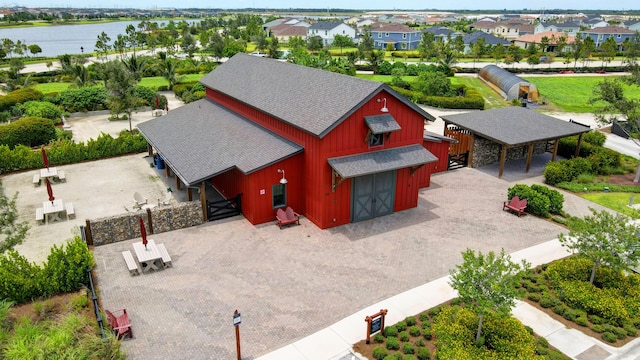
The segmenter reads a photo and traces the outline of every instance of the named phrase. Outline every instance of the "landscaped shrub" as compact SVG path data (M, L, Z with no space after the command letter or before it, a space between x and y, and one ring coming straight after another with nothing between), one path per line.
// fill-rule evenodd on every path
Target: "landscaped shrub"
M419 338L421 339L417 339L415 343L417 347L422 347L426 346L426 344L424 340L425 339Z
M144 86L138 85L135 89L135 96L143 100L143 105L150 106L155 109L157 108L161 109L165 109L167 102L166 96L159 94L155 91L149 88ZM158 99L158 107L156 107L156 96Z
M399 340L404 342L409 341L410 337L409 333L406 331L401 331L403 332L399 332L398 337Z
M553 312L559 315L563 315L567 310L567 308L565 305L559 304L560 305L555 305L552 310L555 311Z
M398 339L394 337L387 337L386 344L386 348L390 350L398 350L400 347L400 343Z
M56 138L55 126L52 120L43 118L31 117L26 117L0 127L0 145L5 145L12 149L19 145L23 145L29 147L39 146L48 143Z
M424 323L425 321L429 321L429 314L427 313L421 313L419 316L419 320Z
M541 307L545 308L549 308L557 305L558 304L558 300L548 294L544 294L540 299L539 303Z
M540 294L536 293L530 293L532 294L528 294L527 298L532 301L537 302L538 302L542 299L541 298Z
M398 333L398 329L394 326L386 326L384 330L384 336L388 338L391 337L397 337Z
M428 315L432 317L433 317L437 316L442 309L442 307L441 306L437 306L428 310Z
M577 312L571 309L566 309L563 314L562 314L565 319L571 321L575 321L575 320L578 316Z
M429 349L425 347L420 347L422 348L418 348L416 352L416 356L418 360L430 360L431 356L430 351Z
M401 321L397 323L396 324L395 326L399 332L404 331L407 329L407 323L405 321Z
M376 343L380 343L384 342L385 338L383 334L382 333L378 333L374 335L373 340Z
M564 197L559 191L552 189L542 185L534 184L531 185L531 189L537 192L546 196L549 200L549 212L553 214L561 214L563 209Z
M600 131L594 130L583 135L583 142L584 142L597 146L604 146L604 144L606 140L606 135Z
M54 124L61 124L62 122L61 118L62 114L62 110L57 106L49 102L37 101L29 101L19 106L23 107L23 114L28 117L37 117L50 119L54 121Z
M47 261L43 264L43 268L29 261L14 250L10 250L0 256L0 276L3 280L0 284L0 298L22 303L40 297L47 297L57 293L70 291L88 285L87 269L93 266L93 258L85 243L78 236L61 248L54 247Z
M416 357L414 355L410 354L405 354L407 355L402 356L401 360L416 360Z
M634 337L638 335L638 329L633 326L632 324L626 323L627 324L623 324L623 328L628 336L630 336Z
M606 332L602 333L602 339L610 343L614 343L616 342L618 338L617 337L614 333L609 332Z
M432 334L431 327L424 327L422 330L423 337L427 340L431 340L432 336Z
M17 104L26 103L24 102L35 100L41 100L44 95L39 91L34 88L21 88L8 93L4 96L0 96L0 111L5 111L9 110Z
M405 342L402 346L402 352L405 354L414 354L415 352L415 348L412 343L408 342Z
M543 217L549 217L550 201L548 197L534 190L530 187L526 185L522 184L517 184L513 187L508 189L508 198L510 199L516 196L522 199L527 199L527 206L525 210L526 212Z
M69 89L59 93L55 103L62 106L65 111L70 112L83 112L107 109L107 90L103 87L82 87L84 88L73 89Z
M410 316L410 317L405 318L405 320L404 320L407 325L408 326L410 327L416 325L417 322L415 317L414 316Z
M416 325L409 327L409 334L414 337L420 336L421 332L421 328L418 326L414 326Z
M385 358L388 354L387 349L381 346L376 346L372 351L372 357L373 355L374 359L381 360Z
M588 321L586 317L579 317L575 318L574 322L579 325L584 327L588 326Z

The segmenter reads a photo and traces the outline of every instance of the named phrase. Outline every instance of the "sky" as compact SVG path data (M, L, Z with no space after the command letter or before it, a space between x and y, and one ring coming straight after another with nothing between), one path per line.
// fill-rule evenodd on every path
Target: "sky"
M116 0L16 0L12 1L0 0L0 6L54 7L121 8L162 8L166 7L177 8L267 8L275 9L300 8L376 9L386 10L403 9L428 9L451 10L457 9L472 10L476 9L511 10L516 10L525 8L537 10L548 9L566 9L589 10L599 9L606 10L640 10L640 3L636 0L540 0L527 2L523 1L505 0L480 1L468 0L431 1L427 0L366 0L314 0L310 1L290 0L228 0L224 1L214 0L138 0L134 2L130 1Z

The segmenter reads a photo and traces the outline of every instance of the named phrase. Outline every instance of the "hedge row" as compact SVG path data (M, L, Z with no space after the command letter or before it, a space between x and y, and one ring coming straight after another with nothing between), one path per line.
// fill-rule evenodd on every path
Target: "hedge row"
M87 87L75 89L69 89L59 93L53 100L55 104L60 105L66 112L86 112L91 111L104 110L108 108L107 97L108 94L106 88L97 86L95 87Z
M28 101L37 100L41 100L44 96L41 92L33 88L21 88L13 91L4 96L0 96L0 111L6 111L10 110L14 106Z
M73 163L110 157L134 153L139 153L147 150L147 144L145 139L135 129L133 133L124 130L115 138L108 134L102 134L96 139L89 140L86 144L82 142L76 143L67 139L62 139L51 142L47 150L48 160L52 166ZM20 144L13 149L6 145L0 145L0 174L21 170L43 167L42 157L39 151L35 151L29 147Z
M408 98L413 102L435 107L439 108L458 109L484 109L485 103L483 98L477 90L461 85L464 93L464 97L457 96L453 97L431 96L426 96L422 93L398 87L393 87L393 89L402 95Z
M94 267L94 260L87 246L77 235L73 240L60 247L53 245L47 261L41 266L31 262L14 250L10 250L5 254L0 255L0 298L20 303L27 302L37 298L48 297L55 294L73 291L88 285L87 269Z
M0 144L12 149L19 145L23 145L29 147L39 146L48 143L56 138L56 134L54 122L49 119L38 117L26 117L0 127Z
M508 198L509 200L515 196L527 200L527 206L525 210L528 213L543 217L549 217L551 213L556 214L562 214L564 198L562 194L557 191L541 185L534 184L530 186L522 184L517 184L513 187L508 189Z

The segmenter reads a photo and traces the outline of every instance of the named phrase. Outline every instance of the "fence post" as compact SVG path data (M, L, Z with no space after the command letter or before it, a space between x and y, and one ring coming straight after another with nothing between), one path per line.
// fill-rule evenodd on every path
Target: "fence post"
M148 207L146 210L147 216L147 220L150 234L154 234L152 218L151 210Z
M85 229L84 234L85 232L85 240L87 244L88 245L93 246L93 240L92 236L90 220L87 219L86 222Z

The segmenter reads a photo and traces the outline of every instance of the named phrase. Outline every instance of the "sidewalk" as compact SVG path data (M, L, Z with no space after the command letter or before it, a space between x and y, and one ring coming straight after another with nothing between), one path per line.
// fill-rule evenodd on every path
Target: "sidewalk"
M449 277L446 276L402 293L365 308L342 320L311 335L258 358L260 360L295 359L318 360L350 360L360 357L352 352L352 345L365 338L365 317L384 309L389 310L385 322L389 324L395 324L408 316L412 316L454 298L457 293L448 285ZM533 328L536 333L546 338L550 344L571 358L579 360L625 360L640 359L640 337L620 348L609 346L576 330L570 329L527 303L519 302L511 313L524 324ZM512 253L512 260L517 262L524 258L534 267L567 256L567 252L556 239Z

